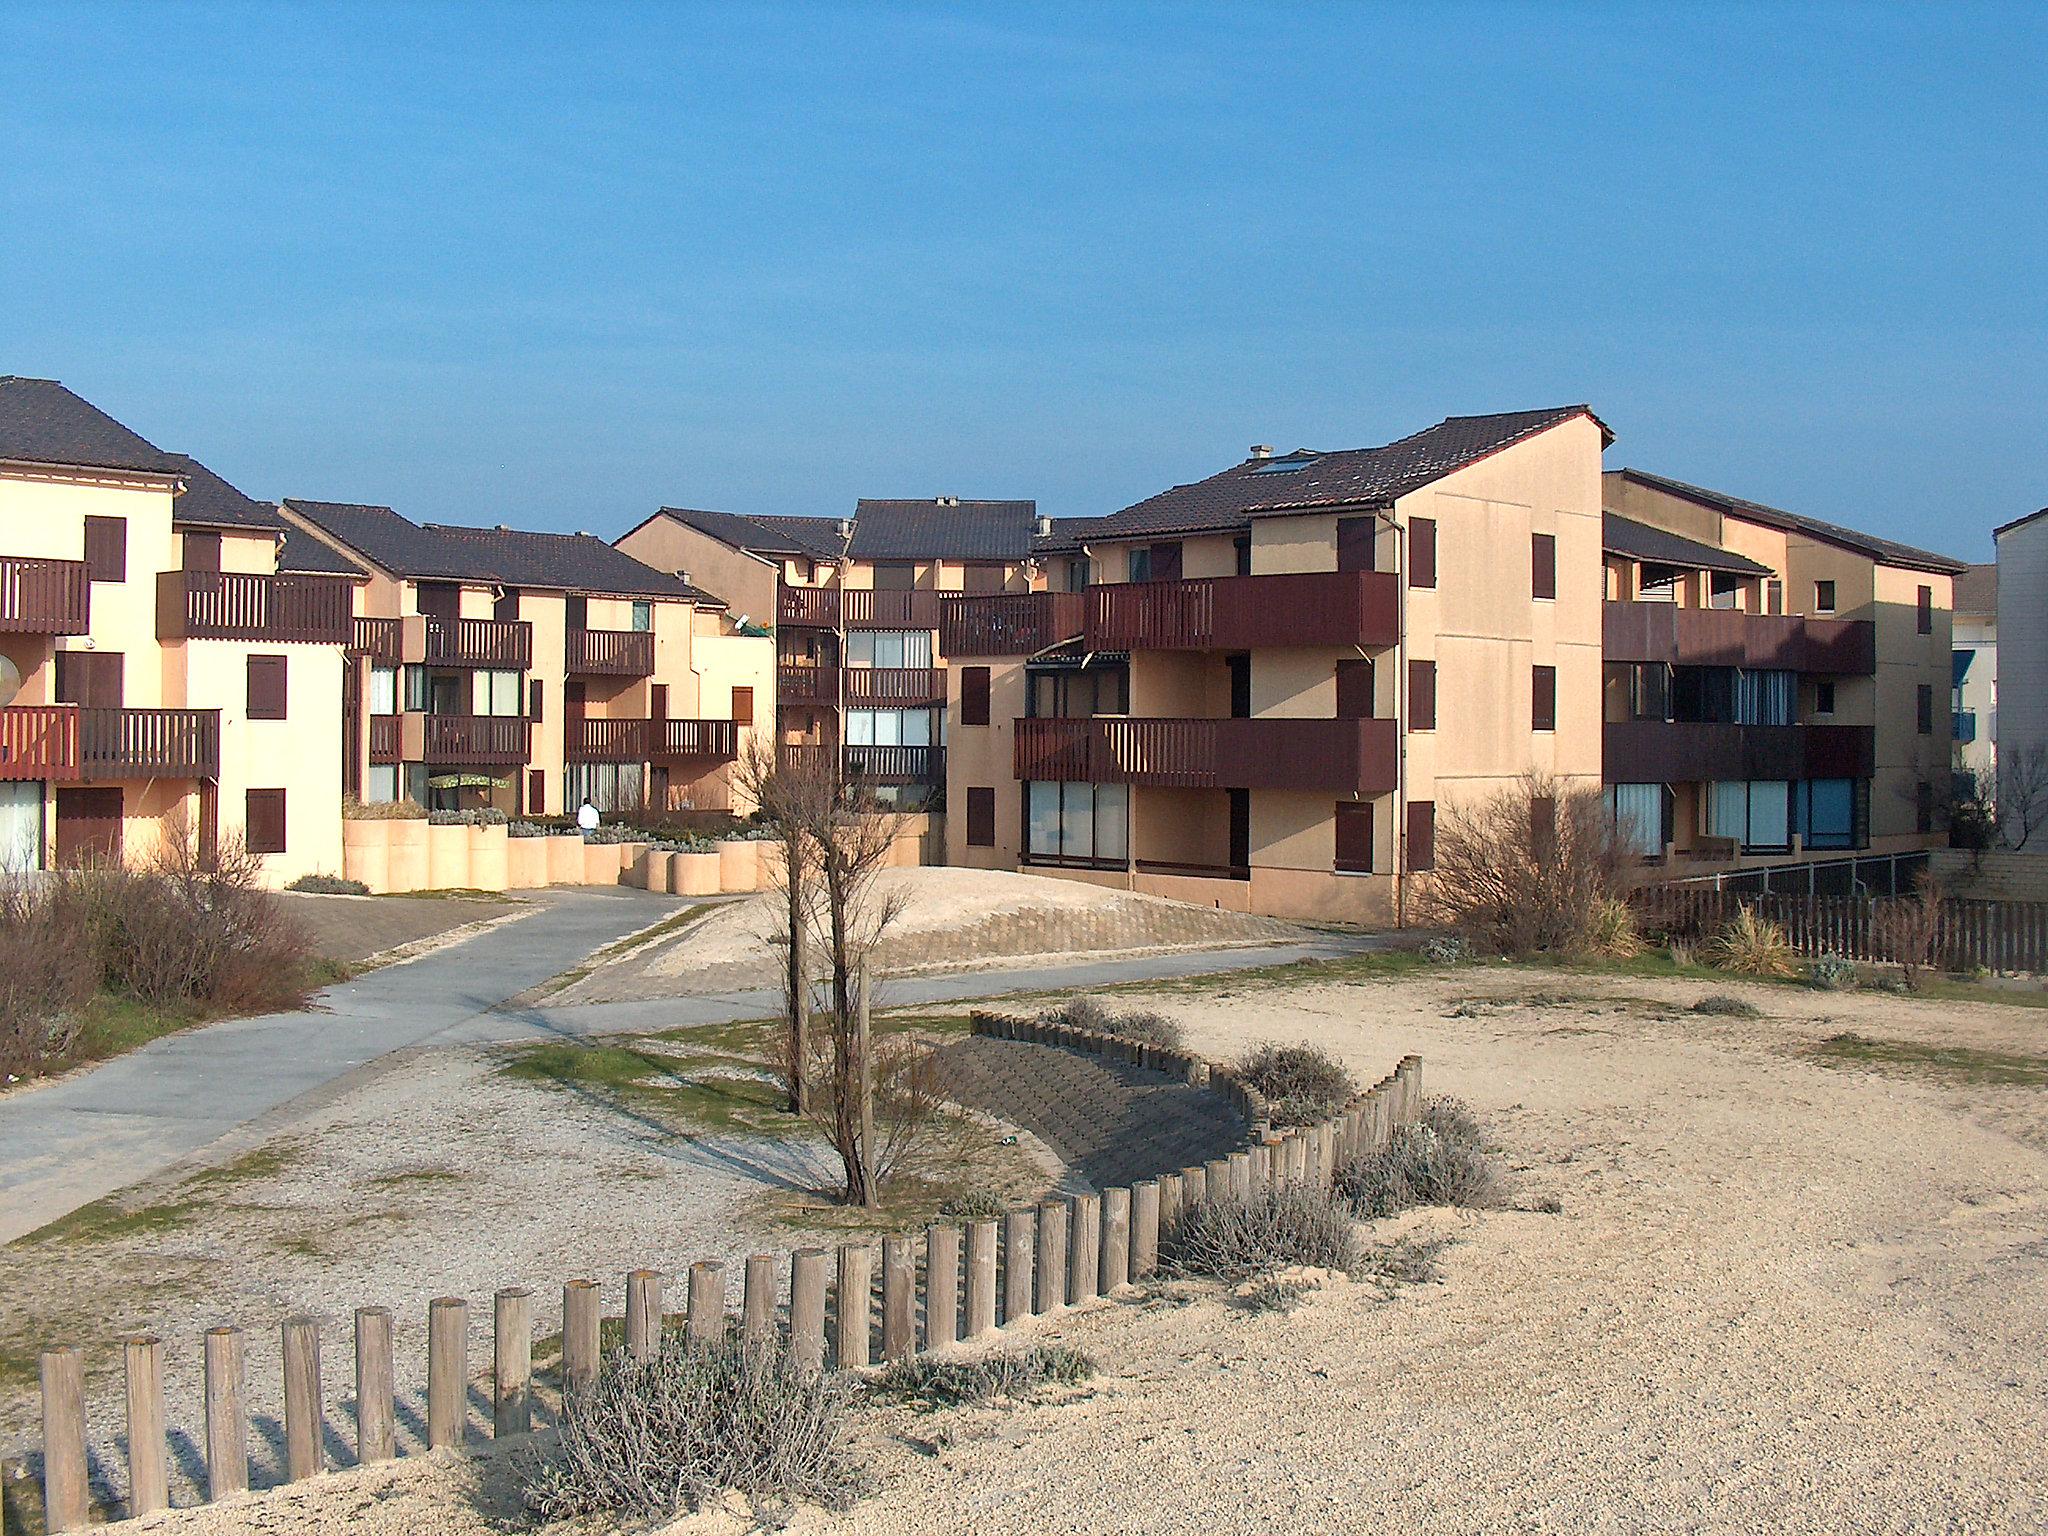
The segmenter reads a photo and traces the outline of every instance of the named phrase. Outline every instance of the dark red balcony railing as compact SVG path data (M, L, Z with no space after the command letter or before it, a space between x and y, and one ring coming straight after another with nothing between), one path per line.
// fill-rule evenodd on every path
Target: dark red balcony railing
M396 763L401 760L401 728L400 717L396 715L373 715L369 717L368 749L371 762L379 765Z
M425 660L426 664L513 670L528 670L532 657L532 625L524 620L447 619L429 615L426 620Z
M651 744L658 758L692 758L733 759L738 749L737 726L732 720L672 718L656 722Z
M565 725L565 754L572 761L641 762L649 760L651 722L643 718L585 718L567 721Z
M1612 662L1660 662L1679 665L1723 666L1860 676L1872 675L1875 666L1874 629L1872 622L1785 615L1753 615L1737 610L1683 608L1673 603L1608 601L1603 608L1603 659Z
M1239 576L1097 586L1086 594L1085 644L1092 651L1244 649L1280 647L1388 646L1398 639L1398 583L1394 572L1336 571Z
M220 771L220 718L218 710L85 708L78 710L80 771L88 779L114 779L151 777L217 779Z
M651 676L654 670L654 638L651 632L570 628L566 638L566 671L571 675Z
M848 705L860 707L915 707L943 703L946 697L946 673L944 668L872 668L850 667L845 670L845 700Z
M344 578L293 574L266 574L175 570L158 574L158 639L221 639L346 645L353 638L353 584Z
M837 705L839 698L839 669L832 666L801 664L784 662L777 667L777 701L779 705L800 705L804 706Z
M81 561L0 556L0 632L77 635L89 632L91 586L88 566Z
M1700 722L1623 721L1604 724L1602 777L1609 783L1657 783L1824 778L1869 778L1874 771L1874 727L1850 725L1747 725Z
M0 780L68 780L80 777L78 710L72 706L0 706Z
M1019 719L1014 726L1013 765L1017 779L1152 785L1173 787L1294 789L1369 794L1390 793L1396 780L1397 724L1389 719L1239 719L1095 717L1079 719Z
M945 759L944 749L926 746L841 746L802 743L779 746L778 761L787 771L805 773L830 773L836 766L848 780L873 783L934 784L943 782Z
M881 590L857 588L783 586L778 592L777 623L796 627L936 629L939 619L941 594L933 590Z
M353 620L349 650L368 657L374 665L398 666L403 660L402 621L396 618L358 617Z
M940 651L944 657L1029 656L1082 633L1086 606L1083 593L1034 592L947 597L941 602Z
M530 723L519 716L469 716L428 714L424 716L423 756L428 764L469 765L525 764L529 755Z

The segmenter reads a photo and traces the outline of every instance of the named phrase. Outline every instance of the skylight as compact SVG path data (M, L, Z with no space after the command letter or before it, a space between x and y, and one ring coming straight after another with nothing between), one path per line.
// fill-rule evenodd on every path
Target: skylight
M1268 474L1292 472L1305 468L1316 461L1319 456L1314 454L1294 454L1268 461L1255 467L1252 472L1258 474Z

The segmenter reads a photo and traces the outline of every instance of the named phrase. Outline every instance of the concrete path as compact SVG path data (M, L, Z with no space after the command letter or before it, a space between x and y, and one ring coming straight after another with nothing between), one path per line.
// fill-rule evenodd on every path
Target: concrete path
M450 948L369 974L321 993L318 1011L230 1020L170 1035L91 1071L0 1100L0 1242L8 1242L82 1205L172 1166L230 1131L387 1053L414 1046L476 1018L502 1001L579 963L596 949L681 907L677 898L618 888L536 893L532 911Z

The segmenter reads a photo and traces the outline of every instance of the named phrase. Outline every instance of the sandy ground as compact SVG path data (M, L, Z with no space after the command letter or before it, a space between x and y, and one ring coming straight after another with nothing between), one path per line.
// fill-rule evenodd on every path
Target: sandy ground
M875 882L879 898L903 903L879 945L878 964L886 973L1033 955L1097 953L1287 941L1302 937L1304 929L1280 920L1232 913L1040 875L941 867L882 871ZM720 907L680 933L648 943L598 965L590 974L547 994L551 1006L721 992L771 984L784 957L772 938L785 927L784 896L773 892Z
M1424 1054L1427 1085L1471 1100L1507 1151L1523 1201L1555 1195L1562 1214L1429 1212L1403 1221L1455 1237L1441 1281L1382 1297L1363 1285L1321 1291L1291 1315L1250 1314L1210 1296L1165 1295L1071 1314L1054 1325L1105 1367L1092 1389L1058 1402L878 1421L866 1449L879 1490L847 1514L801 1513L795 1530L840 1533L1297 1532L2034 1531L2048 1523L2048 1120L2041 1086L2001 1086L1948 1067L1832 1065L1814 1049L1838 1030L1883 1040L2043 1056L2048 1016L2034 1010L1750 987L1764 1020L1703 1018L1681 1010L1706 988L1686 982L1612 981L1474 967L1426 979L1282 989L1262 983L1159 998L1217 1055L1262 1038L1316 1037L1374 1076L1406 1050ZM349 1476L171 1522L178 1535L499 1530L504 1504L470 1507L474 1470L421 1463L362 1482Z

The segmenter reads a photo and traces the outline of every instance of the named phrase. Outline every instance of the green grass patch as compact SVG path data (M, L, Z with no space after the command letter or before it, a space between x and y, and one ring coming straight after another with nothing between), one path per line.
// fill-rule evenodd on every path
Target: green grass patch
M285 1141L256 1148L227 1163L197 1171L182 1182L185 1190L194 1191L277 1176L300 1162L304 1156L304 1149L296 1143Z
M415 1170L399 1170L373 1177L367 1182L373 1187L386 1189L417 1188L459 1182L462 1176L453 1170L442 1168L424 1168Z
M70 1051L62 1060L51 1064L50 1071L111 1059L207 1020L205 1011L191 1006L157 1006L124 996L102 992L87 1005L81 1030Z
M784 1112L785 1094L778 1083L738 1074L762 1068L758 1059L712 1055L674 1056L619 1045L549 1042L522 1048L499 1070L509 1077L606 1099L683 1132L741 1131L759 1134L782 1134L802 1128L806 1123Z
M16 1240L15 1246L106 1242L122 1238L154 1235L180 1230L190 1225L208 1207L205 1201L188 1198L166 1200L130 1209L118 1196L109 1196L73 1211Z
M1815 1057L1826 1065L1927 1072L1958 1082L1982 1085L2039 1087L2048 1086L2048 1057L1951 1046L1938 1046L1874 1039L1848 1032L1828 1037L1811 1049Z
M702 902L692 904L640 932L629 935L598 951L593 958L599 960L617 959L656 941L666 938L695 923L714 909L715 903Z

